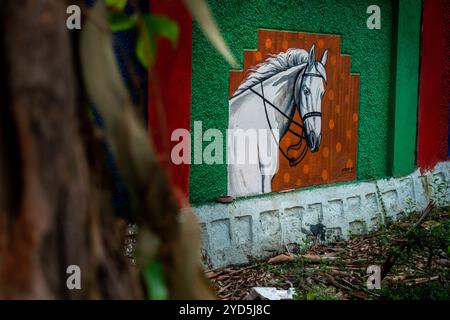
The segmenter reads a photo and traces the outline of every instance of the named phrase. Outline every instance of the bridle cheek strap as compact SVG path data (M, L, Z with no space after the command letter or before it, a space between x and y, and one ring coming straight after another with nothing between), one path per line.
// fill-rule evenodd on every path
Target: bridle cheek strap
M281 110L272 103L265 98L264 90L263 81L260 81L261 90L261 94L259 93L251 87L248 89L251 91L262 99L265 112L266 120L268 124L274 139L278 143L278 148L282 154L289 162L289 166L293 167L300 163L305 157L308 151L307 144L305 144L298 157L289 157L287 153L292 149L297 150L301 148L302 141L306 138L303 134L305 130L304 129L304 124L305 120L311 117L321 117L323 113L315 111L307 113L302 117L303 125L297 123L294 119L287 115ZM273 108L286 118L292 123L300 127L302 131L302 135L300 135L290 129L287 129L295 135L300 138L299 143L289 146L286 153L282 148L279 143L275 137L273 133L267 109L267 104ZM305 76L318 77L325 79L319 74L313 73L304 73L301 80L302 84ZM298 105L294 94L294 103ZM301 72L298 73L297 78L300 76Z
M308 76L309 77L316 77L321 78L325 81L326 81L324 77L321 74L309 72L306 72L302 74L301 79L300 88L302 88L303 84L304 78ZM305 120L311 117L321 117L323 113L315 111L313 112L309 112L302 116L303 125L305 125ZM300 105L298 101L296 101L295 94L294 92L294 101L297 106L301 106ZM298 76L297 74L297 79L300 75L301 73L300 71Z

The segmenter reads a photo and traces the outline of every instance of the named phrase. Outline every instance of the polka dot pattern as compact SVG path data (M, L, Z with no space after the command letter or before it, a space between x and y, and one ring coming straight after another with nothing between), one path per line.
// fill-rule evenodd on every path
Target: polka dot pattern
M340 104L336 104L335 111L338 115L339 114L341 110Z
M347 129L346 132L346 136L347 140L351 140L352 134L352 133L351 129Z
M331 101L335 100L334 99L334 91L331 89L327 91L328 99Z
M325 168L324 170L322 170L321 176L322 180L327 181L328 179L328 172Z
M329 121L329 126L330 130L333 130L335 125L334 121L335 120L331 119Z
M309 174L309 165L306 165L306 163L303 167L303 172L305 175Z
M353 167L353 163L352 159L348 159L346 163L346 168L352 168Z

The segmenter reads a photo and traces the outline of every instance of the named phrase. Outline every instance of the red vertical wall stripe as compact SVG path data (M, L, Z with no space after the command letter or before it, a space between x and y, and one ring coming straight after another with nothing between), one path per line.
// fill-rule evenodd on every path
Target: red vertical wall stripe
M417 160L419 167L423 170L432 168L437 162L448 159L448 125L450 94L448 84L450 80L449 76L445 70L450 70L450 52L445 35L447 29L450 29L450 21L445 20L446 12L450 10L450 6L446 4L447 0L425 0L423 4L423 17L422 36L419 108L418 135Z
M189 164L174 165L170 158L171 148L179 142L170 142L172 132L176 129L183 128L190 131L191 78L192 58L192 19L190 14L184 6L182 1L164 0L158 0L150 2L150 9L153 14L159 14L167 16L178 23L180 31L178 44L175 49L167 39L159 39L157 46L157 55L154 67L149 73L149 94L148 113L149 135L153 141L160 160L167 172L174 186L186 199L189 192Z

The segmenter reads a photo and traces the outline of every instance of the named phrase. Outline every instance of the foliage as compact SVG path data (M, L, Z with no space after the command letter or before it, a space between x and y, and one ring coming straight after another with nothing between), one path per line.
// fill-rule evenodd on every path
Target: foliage
M414 227L420 215L416 212L409 212L404 214L401 220L393 222L382 229L367 235L355 236L350 240L328 245L321 245L308 250L307 242L298 246L299 255L294 260L262 264L263 273L268 275L259 280L262 285L284 287L288 285L296 289L295 299L310 300L361 299L387 299L392 300L403 299L428 299L437 300L450 298L450 269L444 264L450 257L450 207L434 208L420 226ZM368 290L366 285L367 275L365 271L368 265L382 265L389 253L398 253L399 257L392 269L381 285L382 290ZM337 256L333 259L311 262L300 255L307 254L318 254L334 252Z
M161 193L168 186L164 176L160 173L151 181L145 177L149 176L148 172L154 165L154 159L148 144L148 136L130 107L131 101L116 65L111 45L112 39L111 34L103 31L108 24L112 32L130 31L136 34L135 54L140 63L148 70L154 64L157 51L157 41L161 38L168 39L173 47L178 46L179 28L177 23L166 16L142 12L134 1L120 0L98 0L93 10L100 14L97 20L84 28L82 36L81 52L84 77L89 94L104 120L107 138L111 143L120 170L128 187L135 187L130 193L136 195L131 201L135 206L134 212L149 212L155 214L164 211L165 216L169 213L174 213L179 210L170 197L163 197L161 203L149 203L136 196L144 190L150 191L152 183L162 183ZM200 238L195 215L191 212L184 215L185 221L179 225L172 223L173 227L168 229L198 240L198 247L190 243L189 248L184 248L186 242L167 233L158 234L167 246L167 239L178 239L172 242L172 250L160 251L160 257L148 253L143 255L136 260L146 282L149 299L167 299L170 286L170 297L195 297L199 298L212 297L210 287L200 272L188 273L199 267L196 254L200 247ZM202 25L201 21L208 20L210 29L201 28L210 37L216 30L213 43L229 62L235 60L226 49L226 45L217 28L212 28L215 22L204 0L190 2L186 0L189 8L199 14L197 9L201 8L202 15L193 14ZM175 255L170 259L179 260L170 273L164 268L164 261L169 261L166 255ZM139 216L151 229L162 230L152 225L153 221L146 220ZM133 140L133 149L127 142L123 137ZM94 81L100 75L109 81ZM177 215L171 215L169 219L164 219L167 226L169 220ZM142 241L136 241L139 248ZM177 277L177 281L172 281L173 277ZM127 132L118 132L122 129Z
M164 172L160 170L160 165L148 139L148 132L135 110L130 95L121 75L113 47L114 36L104 28L108 26L108 11L103 1L99 1L90 9L97 19L88 19L84 24L80 37L80 54L83 79L87 93L102 118L105 138L111 147L119 172L130 195L131 210L130 217L139 227L138 238L136 245L136 265L150 298L155 299L171 298L176 299L213 299L214 295L202 272L199 257L201 245L201 237L197 219L192 210L184 210L182 216L170 188L170 184ZM142 16L137 12L137 27Z
M446 282L430 282L428 283L411 286L402 283L390 286L386 286L382 287L381 292L381 299L384 300L450 300L450 283Z
M136 23L135 17L129 16L128 14L121 12L110 12L109 15L109 23L112 31L115 32L122 31L134 28Z
M153 259L148 265L145 271L145 275L148 292L148 298L152 300L164 300L168 298L168 293L167 288L165 283L164 270L162 263L159 259Z
M165 16L146 13L141 13L131 16L124 12L127 4L127 0L104 0L109 10L109 22L112 31L117 32L137 28L138 32L138 36L135 51L138 58L142 65L148 68L152 66L155 60L157 49L156 43L159 38L163 38L167 39L171 42L172 46L176 47L179 35L179 27L176 22ZM199 1L185 0L185 3L199 23L200 27L216 49L220 52L226 61L234 68L238 67L235 59L224 40L210 11L205 1Z
M314 242L312 238L310 237L302 237L299 244L298 245L298 250L300 254L305 254L313 244Z
M428 254L429 264L434 257L444 254L448 255L448 249L450 245L450 226L449 213L448 209L435 209L421 226L412 229L410 223L402 222L392 224L388 230L381 230L378 234L377 240L380 246L386 247L389 252L400 254L400 263L408 263L415 258L416 255L425 252ZM407 242L407 249L399 253L400 248L399 243ZM413 216L410 213L409 217Z
M312 285L312 286L307 289L308 290L301 291L297 291L293 298L296 300L341 300L341 295L337 295L336 290L331 289L328 287L324 287L317 285Z
M431 190L431 193L430 197L431 199L436 205L441 206L449 206L450 204L447 200L448 195L449 185L447 181L440 179L436 177L433 179L433 183L429 186Z
M127 4L127 0L106 0L106 4L108 8L108 16L110 28L114 32L118 32L133 29L137 29L138 33L138 37L136 42L135 53L142 65L148 68L152 66L156 56L157 48L156 43L159 38L164 38L169 40L174 48L177 44L179 35L179 28L177 23L166 16L147 13L138 12L132 15L125 12L125 8Z
M121 10L123 10L125 7L127 3L127 0L105 0L105 3L107 7L116 9Z
M170 40L173 47L176 47L179 34L179 29L177 23L167 17L161 15L143 14L138 25L139 31L139 36L137 40L136 50L136 54L142 64L146 67L152 66L154 62L156 54L156 40L161 37Z

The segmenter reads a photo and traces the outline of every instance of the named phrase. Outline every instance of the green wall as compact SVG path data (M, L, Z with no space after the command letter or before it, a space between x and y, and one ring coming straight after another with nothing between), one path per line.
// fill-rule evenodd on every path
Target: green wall
M391 155L392 153L392 169L390 173L394 176L402 176L411 173L415 168L416 137L419 78L420 44L420 27L422 8L422 2L419 0L400 0L399 3L397 35L396 77L395 100L395 109L392 116L394 124L392 130L393 134Z
M228 0L209 0L210 6L222 32L232 51L242 65L244 49L257 49L257 29L268 29L322 33L341 34L341 53L351 55L351 71L361 73L360 90L359 129L357 175L358 180L378 178L390 175L390 160L389 133L390 120L389 106L393 106L394 102L395 61L393 53L396 49L393 38L396 32L394 26L395 6L391 0ZM194 22L193 38L192 92L191 113L191 132L194 132L194 121L203 121L203 132L209 128L216 128L222 130L224 134L228 124L228 94L229 66L208 42ZM191 164L190 198L193 203L207 201L226 194L227 190L227 165L199 165ZM373 4L380 5L382 22L381 30L370 30L366 27L367 7ZM202 138L197 136L191 140L198 139Z

